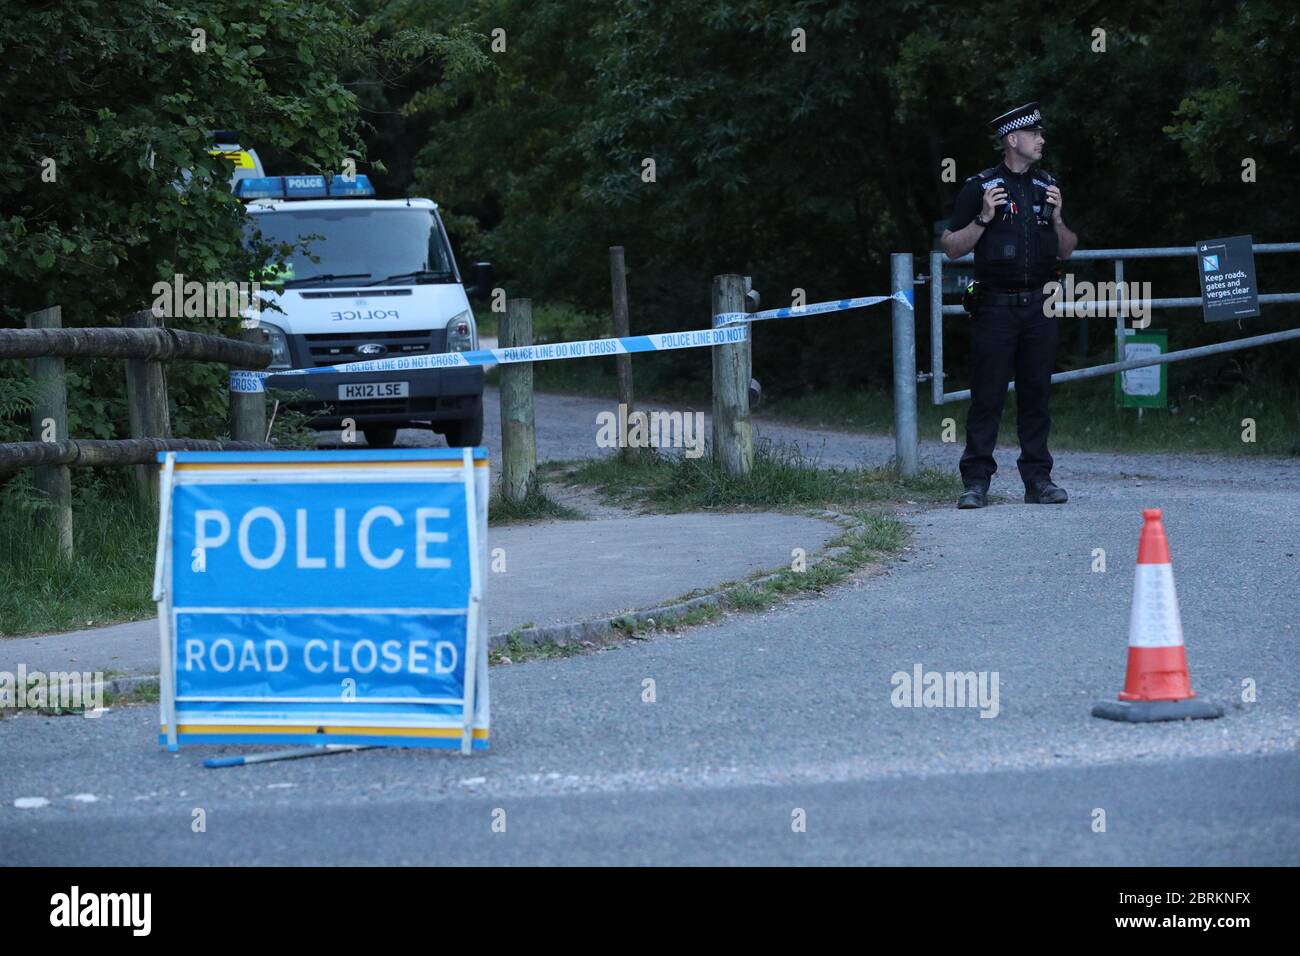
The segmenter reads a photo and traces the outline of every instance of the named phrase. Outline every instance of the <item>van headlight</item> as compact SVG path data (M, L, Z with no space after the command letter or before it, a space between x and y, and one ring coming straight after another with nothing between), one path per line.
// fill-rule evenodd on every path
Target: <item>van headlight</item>
M269 368L281 368L286 369L291 367L291 361L287 338L283 330L277 326L267 322L261 322L259 327L266 331L268 336L267 344L272 348L272 359Z
M474 350L477 345L476 329L471 311L467 310L456 315L448 322L447 327L446 347L448 352L462 352Z

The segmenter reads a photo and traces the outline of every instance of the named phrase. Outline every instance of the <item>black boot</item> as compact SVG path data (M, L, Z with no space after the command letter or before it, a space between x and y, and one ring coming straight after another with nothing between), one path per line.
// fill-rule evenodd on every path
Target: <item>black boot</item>
M958 509L969 509L982 508L987 505L987 487L974 483L968 483L965 487L965 491L958 497Z
M1026 489L1024 501L1029 504L1061 504L1069 501L1066 491L1053 483L1049 479Z

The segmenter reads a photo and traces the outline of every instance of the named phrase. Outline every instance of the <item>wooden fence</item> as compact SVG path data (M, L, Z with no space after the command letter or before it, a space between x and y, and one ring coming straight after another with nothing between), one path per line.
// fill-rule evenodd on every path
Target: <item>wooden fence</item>
M271 363L271 351L260 329L243 329L236 339L163 328L149 311L129 315L121 328L61 328L61 310L56 307L29 315L27 329L0 329L0 358L29 358L32 377L47 384L32 408L33 442L0 444L0 475L33 467L37 490L50 506L43 510L65 556L72 554L71 467L135 465L139 488L148 500L156 501L158 488L157 452L171 450L268 450L264 394L230 392L231 442L171 438L163 362L176 360L220 362L239 369L260 370ZM124 358L131 439L104 441L69 437L64 362L65 358ZM749 475L754 457L751 422L751 341L713 347L712 453L727 473L737 476ZM509 500L520 501L537 485L537 452L531 363L501 365L502 495ZM710 313L753 311L757 298L743 275L714 276ZM501 347L533 345L531 300L510 299L498 327ZM629 336L629 312L623 247L610 247L614 336ZM618 400L630 416L634 404L630 354L617 356ZM635 448L622 448L619 456L627 460L635 456Z
M179 450L267 450L264 395L231 394L232 442L172 438L163 363L171 360L217 362L236 368L262 370L271 362L271 349L261 341L265 333L257 328L242 330L238 339L164 328L150 311L128 315L121 328L62 328L61 309L57 306L28 315L27 329L0 329L0 359L28 359L31 377L42 385L31 409L33 442L0 443L0 475L33 467L35 488L47 505L41 512L65 558L73 554L70 468L109 465L135 465L138 486L147 500L156 501L158 490L157 452ZM130 439L112 440L73 439L68 433L65 364L67 358L125 358Z
M750 413L759 393L752 377L752 337L744 341L712 347L712 454L727 474L737 477L749 476L753 467L754 445ZM537 485L537 457L532 363L513 363L499 366L502 449L501 495L508 501L521 502ZM710 316L721 313L756 311L759 298L747 276L728 274L713 277ZM532 312L530 299L508 299L498 324L498 345L503 348L534 345ZM613 334L616 338L629 336L629 313L624 248L616 245L609 248L613 311ZM633 379L630 353L616 355L617 400L629 417L633 414ZM618 452L621 461L633 461L639 449L624 445Z

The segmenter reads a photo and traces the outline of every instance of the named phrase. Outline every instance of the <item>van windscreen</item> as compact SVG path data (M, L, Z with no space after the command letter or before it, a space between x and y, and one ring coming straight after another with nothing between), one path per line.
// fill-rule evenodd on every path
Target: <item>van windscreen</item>
M382 209L281 209L250 214L249 238L259 233L262 241L273 244L288 243L294 247L281 278L299 285L309 285L318 277L322 285L336 282L328 277L353 277L344 281L354 284L400 276L390 284L409 285L417 281L455 281L451 256L438 223L428 208L398 208Z

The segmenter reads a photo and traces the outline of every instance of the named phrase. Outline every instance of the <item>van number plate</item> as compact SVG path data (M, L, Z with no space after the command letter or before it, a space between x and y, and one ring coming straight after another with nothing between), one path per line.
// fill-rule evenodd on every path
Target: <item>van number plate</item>
M338 386L338 396L340 400L351 400L393 398L403 398L409 396L409 383L404 381L397 382L359 383L342 384Z

